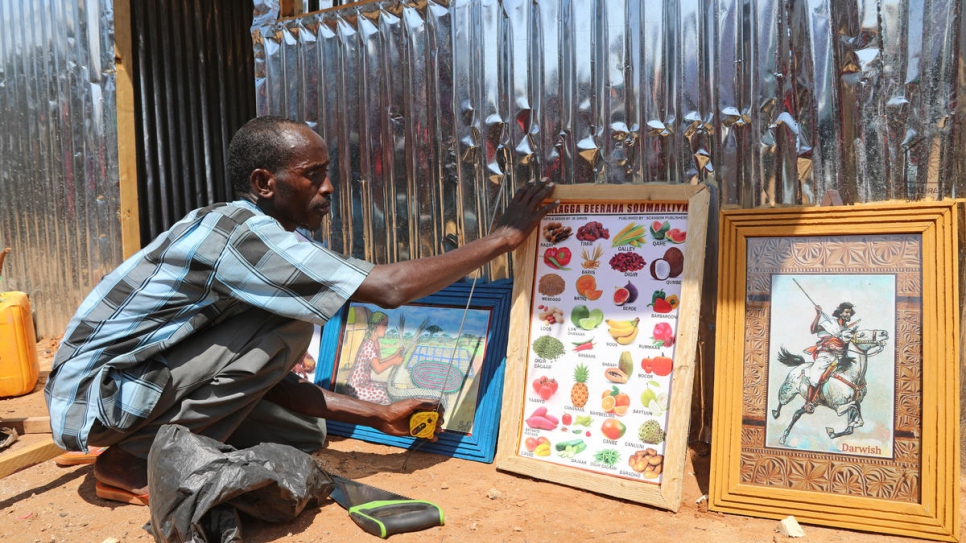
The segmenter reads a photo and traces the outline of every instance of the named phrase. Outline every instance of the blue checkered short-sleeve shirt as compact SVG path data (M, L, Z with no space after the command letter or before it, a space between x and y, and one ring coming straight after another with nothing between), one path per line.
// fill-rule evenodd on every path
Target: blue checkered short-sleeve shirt
M88 433L96 419L106 427L124 432L150 414L169 376L160 353L207 326L253 307L321 325L334 315L357 289L374 265L337 254L297 233L289 232L249 201L238 201L195 210L103 279L85 299L69 323L45 388L54 439L68 450L86 450Z

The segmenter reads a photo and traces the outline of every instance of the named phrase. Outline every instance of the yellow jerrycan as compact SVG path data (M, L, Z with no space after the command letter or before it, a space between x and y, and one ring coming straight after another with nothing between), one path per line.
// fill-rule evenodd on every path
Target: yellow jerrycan
M0 397L20 396L33 391L39 378L39 364L36 343L36 336L29 301L26 293L14 291L3 291L0 282ZM0 251L0 278L2 278L2 264L10 248Z

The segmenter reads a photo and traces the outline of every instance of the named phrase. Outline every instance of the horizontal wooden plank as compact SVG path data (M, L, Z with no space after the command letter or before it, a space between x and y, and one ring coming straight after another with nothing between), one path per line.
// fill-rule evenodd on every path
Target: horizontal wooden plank
M12 451L0 455L0 479L22 469L47 461L65 452L50 438L45 438L40 441Z
M16 418L0 418L0 427L14 428L19 435L36 434L51 434L49 417L18 417Z

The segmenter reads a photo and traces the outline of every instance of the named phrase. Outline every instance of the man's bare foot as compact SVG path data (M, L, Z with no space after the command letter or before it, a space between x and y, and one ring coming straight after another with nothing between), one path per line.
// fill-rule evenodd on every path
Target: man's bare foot
M98 457L94 464L94 476L101 483L118 488L140 495L148 493L147 468L147 460L133 455L116 446L111 446Z

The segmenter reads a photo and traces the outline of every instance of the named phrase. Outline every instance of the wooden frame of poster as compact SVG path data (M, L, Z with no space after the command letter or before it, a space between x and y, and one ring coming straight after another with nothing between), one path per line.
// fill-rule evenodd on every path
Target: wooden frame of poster
M929 202L821 208L796 208L725 211L721 219L715 388L709 508L716 511L778 519L791 515L805 523L949 541L957 541L959 529L959 291L957 277L957 204Z
M709 190L699 185L631 185L557 186L554 196L561 204L541 222L540 228L514 253L515 271L511 331L505 380L503 410L496 460L498 469L676 511L680 506L686 456L708 217Z

